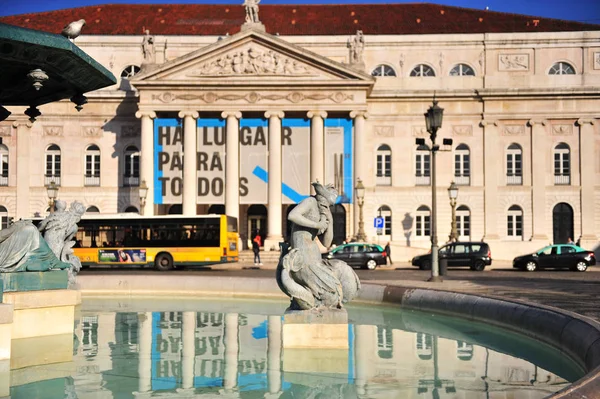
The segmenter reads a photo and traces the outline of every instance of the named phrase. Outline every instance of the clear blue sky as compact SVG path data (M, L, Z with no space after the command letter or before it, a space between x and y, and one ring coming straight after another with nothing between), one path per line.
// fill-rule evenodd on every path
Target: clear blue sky
M485 9L486 5L492 11L507 12L551 18L563 19L584 22L600 24L600 0L444 0L416 1L400 0L262 0L260 4L316 4L357 3L361 4L376 3L402 3L409 2L414 3L423 2L457 6L480 9ZM164 0L81 0L0 0L0 16L47 11L66 8L71 8L92 5L121 3L132 4L136 3L143 4L157 3L162 4L200 3L215 4L242 4L243 0L178 0L174 1Z

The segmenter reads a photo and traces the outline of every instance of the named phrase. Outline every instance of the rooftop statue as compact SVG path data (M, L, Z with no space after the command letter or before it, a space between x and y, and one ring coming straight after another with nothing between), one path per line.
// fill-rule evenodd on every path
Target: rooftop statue
M245 19L246 23L260 23L258 15L258 5L260 1L261 0L244 0L243 6L244 5L245 7L246 17Z
M330 260L322 259L320 250L316 241L317 237L325 247L330 247L333 237L333 218L330 208L335 202L338 196L337 190L331 185L324 186L317 182L312 184L315 189L316 195L307 198L300 202L289 214L288 219L291 223L290 246L284 245L277 269L277 281L281 290L292 299L289 310L305 310L325 308L341 309L345 303L353 299L360 289L360 281L352 268L343 261L335 259Z
M75 281L75 276L81 268L80 260L74 254L72 248L76 242L74 239L78 229L77 224L85 212L85 206L81 203L76 201L72 202L69 210L66 210L66 203L58 199L55 204L55 211L46 217L39 225L39 230L43 235L43 237L54 254L60 261L70 264L69 270L69 281L72 285Z
M142 43L142 51L145 64L146 63L152 64L156 63L155 44L155 40L154 36L150 35L150 31L145 29L145 34Z

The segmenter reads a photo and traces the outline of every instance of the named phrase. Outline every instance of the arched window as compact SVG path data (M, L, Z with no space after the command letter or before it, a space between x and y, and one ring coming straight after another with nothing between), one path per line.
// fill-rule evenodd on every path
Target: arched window
M410 76L413 77L434 77L435 75L435 71L429 66L425 64L419 64L410 72Z
M86 210L86 213L98 213L100 212L98 207L91 205L93 206L89 206Z
M523 240L523 212L522 208L517 205L513 205L508 209L507 218L507 234L508 238Z
M140 156L138 148L134 146L129 146L125 149L124 156L124 177L123 182L124 186L139 186L139 166Z
M48 186L53 180L56 185L61 185L61 151L59 145L51 144L46 150L45 181L45 185Z
M377 216L379 217L383 217L384 219L383 235L390 236L392 235L392 212L390 207L385 205L382 205L377 211Z
M415 237L430 237L430 222L431 214L430 210L427 206L423 205L417 209L415 221Z
M550 69L548 73L550 75L571 75L575 74L575 70L571 64L564 62L556 62Z
M522 150L521 146L515 143L511 143L507 149L506 156L506 163L507 185L522 185Z
M134 206L129 206L123 211L126 213L139 213L139 210Z
M464 144L460 144L455 148L454 165L454 180L457 185L470 185L470 151L468 146Z
M430 185L430 153L429 148L425 145L420 145L417 149L415 160L415 166L416 185Z
M374 68L372 72L371 73L372 76L377 77L393 77L397 76L395 70L390 66L383 64L381 64Z
M555 185L570 185L570 147L565 143L558 143L554 149L554 167Z
M0 205L0 230L7 228L9 224L9 220L8 213L7 209L3 206Z
M384 144L379 146L377 150L376 161L376 185L391 185L391 176L392 164L391 149L388 145Z
M85 186L100 186L100 148L96 145L91 145L87 147L85 155Z
M0 144L0 186L8 186L9 168L9 151L7 146L3 144Z
M140 72L141 68L139 66L133 65L129 65L123 69L120 76L125 79L129 79L131 78Z
M451 70L449 74L451 76L475 76L475 73L473 69L469 66L465 64L456 64Z
M460 241L470 241L470 209L466 206L462 205L457 207L456 212L456 229L459 242Z

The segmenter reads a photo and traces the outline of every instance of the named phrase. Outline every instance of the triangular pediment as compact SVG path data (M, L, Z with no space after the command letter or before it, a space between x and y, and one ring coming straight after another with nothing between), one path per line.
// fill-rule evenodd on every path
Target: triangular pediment
M304 49L272 35L257 31L247 30L160 65L147 68L133 78L131 83L138 87L149 84L154 86L163 82L183 82L194 85L216 83L240 83L247 84L251 82L268 84L279 81L289 84L296 82L304 84L341 83L349 84L354 83L371 85L374 81L371 76L348 66Z

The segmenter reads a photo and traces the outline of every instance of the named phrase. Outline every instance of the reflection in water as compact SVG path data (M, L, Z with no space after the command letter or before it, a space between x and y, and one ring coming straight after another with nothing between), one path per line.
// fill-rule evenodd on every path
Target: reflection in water
M512 349L487 348L476 344L482 331L470 326L471 339L457 340L431 334L430 330L418 332L405 326L416 324L415 317L397 316L402 322L391 322L386 318L384 325L353 324L348 326L348 364L337 365L335 371L324 369L322 363L295 365L294 370L306 369L310 372L292 372L284 370L286 351L282 346L282 317L236 313L184 312L137 312L121 313L84 311L80 320L74 359L75 370L65 377L11 387L12 398L176 398L209 397L241 398L245 397L284 398L489 398L500 392L510 393L513 397L542 398L567 386L569 382L553 373L520 358L507 355ZM542 360L540 364L554 364L552 360ZM570 362L558 368L571 366Z

